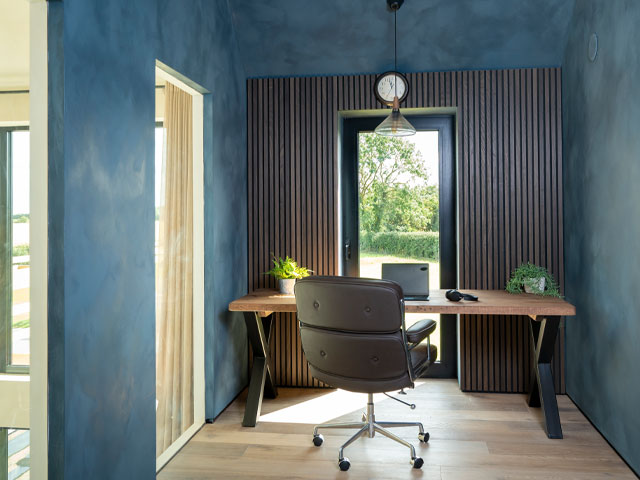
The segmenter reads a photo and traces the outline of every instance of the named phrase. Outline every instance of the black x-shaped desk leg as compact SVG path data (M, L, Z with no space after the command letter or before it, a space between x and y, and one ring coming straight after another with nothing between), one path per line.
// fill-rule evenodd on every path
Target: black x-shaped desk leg
M532 362L531 383L529 391L528 406L533 407L542 407L546 431L549 438L556 439L563 438L556 397L554 382L551 367L551 363L560 322L560 316L550 316L540 320L531 318L529 322L530 332L530 349L532 353Z
M247 328L248 336L253 352L253 363L243 424L246 427L255 427L260 414L264 390L270 398L275 398L277 394L273 365L270 353L269 342L273 328L273 315L261 319L257 312L245 312L244 316Z

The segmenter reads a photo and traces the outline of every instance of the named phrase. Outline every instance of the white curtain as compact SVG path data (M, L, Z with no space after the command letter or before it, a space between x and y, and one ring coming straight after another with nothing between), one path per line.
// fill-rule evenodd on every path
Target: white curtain
M166 130L166 149L164 185L164 200L159 213L159 243L156 276L156 343L157 431L156 454L160 455L194 422L193 365L193 152L192 96L167 81L165 92L164 126Z

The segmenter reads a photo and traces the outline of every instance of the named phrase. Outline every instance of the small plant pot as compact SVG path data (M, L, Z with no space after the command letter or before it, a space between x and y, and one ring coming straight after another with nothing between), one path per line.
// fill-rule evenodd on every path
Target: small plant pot
M279 290L281 294L290 295L294 295L294 287L296 280L297 279L279 279Z
M546 284L546 280L543 276L538 278L531 278L527 279L524 283L524 289L526 293L535 294L539 294L543 292Z

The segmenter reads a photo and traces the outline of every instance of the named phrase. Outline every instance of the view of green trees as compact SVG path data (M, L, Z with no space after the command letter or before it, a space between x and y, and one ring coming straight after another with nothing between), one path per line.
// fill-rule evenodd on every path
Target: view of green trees
M414 257L418 255L436 261L438 257L439 199L437 180L430 184L429 173L421 154L412 142L396 137L385 137L370 133L362 133L359 137L359 186L361 245L362 250L402 256Z
M429 174L420 153L412 142L396 137L385 137L371 133L362 133L359 140L360 180L359 190L360 206L360 222L361 230L368 232L400 231L409 232L425 232L438 230L438 185L428 185Z

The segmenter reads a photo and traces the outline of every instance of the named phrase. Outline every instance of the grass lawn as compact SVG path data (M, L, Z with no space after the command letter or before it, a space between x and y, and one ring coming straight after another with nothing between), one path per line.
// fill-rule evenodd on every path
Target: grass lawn
M16 318L14 318L14 320L12 324L12 328L29 328L30 326L30 318L28 318L20 320L16 320Z

